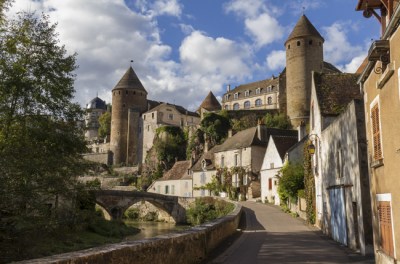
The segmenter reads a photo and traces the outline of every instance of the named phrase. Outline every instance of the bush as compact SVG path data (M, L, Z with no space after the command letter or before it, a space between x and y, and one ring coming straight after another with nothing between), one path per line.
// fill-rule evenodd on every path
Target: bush
M187 211L187 216L188 222L192 225L198 225L215 219L226 215L234 209L234 205L223 200L215 199L211 197L206 197L202 198L196 198L195 202L191 205Z
M138 220L139 218L140 212L139 214L139 209L137 208L129 208L129 209L125 211L124 216L124 218L131 220Z

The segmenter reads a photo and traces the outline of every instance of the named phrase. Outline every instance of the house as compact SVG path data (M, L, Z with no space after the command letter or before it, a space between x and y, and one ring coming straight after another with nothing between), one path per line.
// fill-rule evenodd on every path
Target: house
M248 198L256 198L261 196L260 181L260 172L263 160L270 136L275 135L293 137L297 138L297 131L293 130L288 130L268 128L264 125L259 124L258 126L241 131L230 137L222 144L215 147L214 154L215 166L219 168L226 168L230 169L234 167L240 167L245 169L247 176L242 183L248 188L247 194ZM239 182L238 175L234 174L232 178L232 182L234 186L239 187Z
M262 202L268 202L272 203L276 205L280 205L280 201L278 193L279 178L278 174L279 170L283 167L285 157L287 150L298 142L298 135L290 136L272 135L270 137L264 157L260 172L261 180L261 196Z
M200 117L197 113L193 112L187 110L181 106L165 103L160 103L159 105L149 110L142 114L142 124L143 138L142 143L142 154L140 155L142 158L142 163L146 162L147 153L151 148L153 146L153 142L157 132L157 128L164 126L174 126L179 127L183 129L191 129L195 130L200 123Z
M362 98L357 81L358 75L341 73L331 74L326 74L314 72L313 77L310 109L311 109L310 139L315 146L315 152L312 158L312 164L315 181L316 198L317 224L325 234L329 235L336 241L353 249L358 250L364 255L372 250L372 230L370 215L369 181L367 175L367 163L363 105Z
M192 170L193 186L193 197L197 197L210 196L212 195L205 188L207 183L212 183L213 177L217 175L217 171L214 160L214 151L216 147L214 147L209 152L206 148L202 156L195 163L191 169Z
M163 177L155 181L148 187L147 191L150 192L168 195L183 197L192 197L192 177L190 168L192 163L189 161L177 161L172 168L163 175Z
M399 120L400 114L400 32L399 28L400 18L400 5L398 1L373 1L359 0L356 9L363 12L368 17L373 14L381 17L380 21L382 30L381 38L372 43L368 53L368 63L358 80L364 94L364 106L368 151L368 164L370 180L370 188L375 254L376 263L400 263L400 183L399 179L400 163L400 124Z

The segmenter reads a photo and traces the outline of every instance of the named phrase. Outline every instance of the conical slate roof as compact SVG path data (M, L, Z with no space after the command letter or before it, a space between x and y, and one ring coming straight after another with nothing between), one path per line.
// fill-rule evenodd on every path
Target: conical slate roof
M210 91L209 93L203 101L200 106L200 109L203 108L209 111L212 111L221 110L221 105L212 92Z
M134 71L132 67L129 67L129 68L123 76L118 83L114 88L115 89L136 89L141 90L147 93L147 92Z
M302 37L309 36L313 36L321 38L324 42L323 38L317 30L305 15L302 15L291 33L288 37L286 42L292 39Z

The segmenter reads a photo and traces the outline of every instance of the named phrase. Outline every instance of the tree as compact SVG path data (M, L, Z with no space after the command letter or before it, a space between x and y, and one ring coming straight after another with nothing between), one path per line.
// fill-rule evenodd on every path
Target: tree
M58 204L63 198L65 207L69 205L73 211L75 204L70 197L75 197L78 185L75 179L87 167L80 154L86 151L83 133L78 124L84 115L80 106L72 102L74 91L73 85L76 55L68 55L64 47L59 43L55 25L50 23L47 16L38 17L30 13L20 13L16 19L5 21L0 30L0 187L0 237L17 240L23 238L29 242L29 234L39 234L50 231L58 222L59 209Z
M99 118L99 124L100 126L98 130L99 137L102 138L109 137L111 132L111 112L107 111L106 112L102 114Z
M207 139L211 145L212 146L222 143L225 139L227 137L228 131L230 128L230 123L228 118L224 116L214 113L207 113L201 122L201 129L204 133Z
M265 117L265 125L268 127L272 128L287 129L291 129L292 126L290 121L286 115L281 113L276 115L274 115L267 113Z
M304 189L304 169L302 164L298 164L286 163L280 171L280 178L279 182L278 191L280 197L282 201L287 201L289 198L293 201L297 200L297 195L299 190Z

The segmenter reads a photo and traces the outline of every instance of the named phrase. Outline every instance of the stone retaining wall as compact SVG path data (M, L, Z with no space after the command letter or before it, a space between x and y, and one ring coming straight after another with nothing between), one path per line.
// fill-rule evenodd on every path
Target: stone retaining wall
M128 241L75 252L67 253L44 258L20 262L18 263L27 263L36 264L40 263L67 264L82 264L86 263L109 264L126 264L130 263L141 264L149 264L164 263L162 264L177 263L181 264L190 263L199 263L205 259L207 255L229 236L235 233L240 221L240 216L242 209L240 205L236 204L235 209L231 214L206 224L201 225L182 232L163 235L152 238L135 241Z

